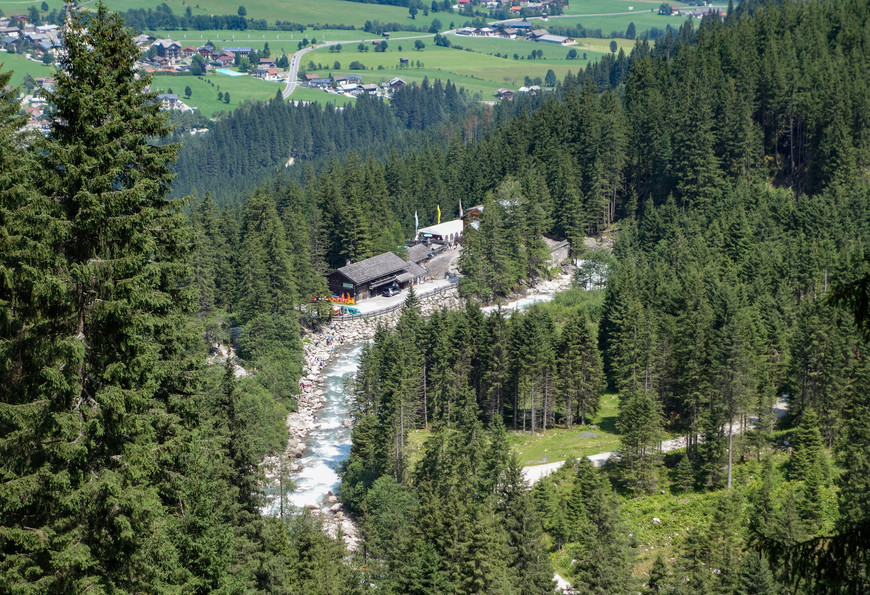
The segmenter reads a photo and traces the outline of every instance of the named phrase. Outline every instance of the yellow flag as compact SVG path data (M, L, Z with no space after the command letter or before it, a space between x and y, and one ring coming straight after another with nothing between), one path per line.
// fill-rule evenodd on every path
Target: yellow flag
M440 224L441 214L440 205L437 205L437 223Z

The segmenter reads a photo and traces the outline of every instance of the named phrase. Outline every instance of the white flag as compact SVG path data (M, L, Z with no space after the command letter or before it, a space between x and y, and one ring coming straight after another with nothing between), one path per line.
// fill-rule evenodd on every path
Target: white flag
M417 211L415 211L415 216L414 214L415 220L415 233L419 226L419 223Z

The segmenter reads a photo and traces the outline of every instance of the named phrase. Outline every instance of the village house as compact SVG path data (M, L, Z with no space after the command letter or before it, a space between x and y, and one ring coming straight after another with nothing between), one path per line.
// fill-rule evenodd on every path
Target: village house
M166 110L172 110L179 109L179 98L178 94L158 94L157 98L161 103L161 109Z
M513 99L514 93L512 90L504 88L499 88L496 93L496 97L499 99Z
M400 88L406 84L404 80L398 77L395 77L389 81L389 87L392 91Z
M218 65L222 67L231 66L234 62L234 56L230 54L225 53L218 56L213 61Z
M207 44L198 48L197 51L203 58L209 58L213 56L216 50L215 46L211 44Z
M277 68L269 68L259 67L255 76L263 80L270 81L279 81L280 77Z
M156 40L153 45L156 48L157 56L171 60L169 61L176 60L180 57L181 44L170 39Z
M180 53L181 57L185 59L193 56L197 51L197 47L189 45L181 48Z
M340 85L349 84L358 85L362 83L362 76L355 74L352 74L344 76L336 77L333 79L336 84Z
M221 48L223 53L231 53L234 55L248 56L253 50L253 48L245 46L232 46L226 47Z

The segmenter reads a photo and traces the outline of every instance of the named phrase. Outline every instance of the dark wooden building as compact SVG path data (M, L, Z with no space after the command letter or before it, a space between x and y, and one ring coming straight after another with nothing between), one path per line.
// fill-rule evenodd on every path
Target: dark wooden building
M347 295L352 296L357 300L361 300L376 296L388 286L396 285L403 288L409 284L413 284L426 272L413 262L404 261L392 252L387 252L377 256L341 267L327 275L328 285L331 294L335 296Z

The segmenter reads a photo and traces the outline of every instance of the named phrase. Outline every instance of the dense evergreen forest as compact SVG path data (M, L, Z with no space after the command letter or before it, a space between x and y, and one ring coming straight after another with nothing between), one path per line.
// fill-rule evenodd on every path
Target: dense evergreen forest
M448 83L410 87L388 107L365 99L347 111L289 106L278 100L244 107L180 151L178 186L170 189L178 145L153 142L169 134L168 122L133 70L137 51L121 19L104 11L71 17L64 58L49 100L56 118L46 138L27 133L7 72L0 77L0 592L245 592L550 593L554 567L584 593L800 593L869 591L870 364L867 360L870 114L870 9L864 1L744 3L722 22L708 19L567 76L552 96L530 96L493 107L474 106ZM403 245L415 222L434 223L437 210L457 214L460 204L484 206L479 228L467 233L462 263L467 310L422 318L413 297L406 303L396 330L381 329L365 352L353 389L355 430L340 495L364 535L361 550L352 557L307 514L262 517L264 455L281 450L301 368L300 326L317 324L303 302L324 291L323 271ZM512 431L534 435L590 423L605 394L616 394L621 457L600 469L574 459L530 490L508 445ZM568 237L578 257L607 264L606 290L509 317L477 308L548 272L540 236ZM237 380L232 365L205 365L209 348L224 349L231 339L253 376ZM618 237L611 256L583 252L583 237L606 230ZM664 456L658 446L664 437L685 437L686 448ZM299 174L272 175L293 155ZM413 451L408 434L427 430L425 445ZM789 413L777 420L773 403L785 394ZM656 513L669 532L648 529ZM686 522L673 532L667 513Z
M451 83L424 79L423 84L403 88L394 93L390 105L364 94L352 105L343 108L323 107L318 104L299 105L283 101L280 94L267 103L255 102L246 103L229 115L211 124L209 134L184 138L175 167L177 177L172 189L172 197L184 197L196 190L209 191L219 205L236 205L244 193L278 176L304 183L328 167L336 159L346 159L351 151L365 158L407 150L426 141L422 135L412 133L432 127L471 109L470 99Z
M461 148L475 169L447 168L444 176L468 176L457 185L484 198L480 227L466 236L462 260L465 294L485 298L510 293L522 279L542 275L536 239L543 230L579 240L615 223L619 226L603 308L533 309L525 315L484 315L474 306L422 320L409 302L396 331L382 331L365 354L355 388L355 426L352 451L344 471L341 498L359 516L386 584L403 593L419 575L424 551L429 581L442 580L446 591L466 591L482 572L485 584L531 584L542 547L550 549L559 568L582 592L863 592L870 586L867 568L868 359L860 321L866 322L870 189L866 178L869 12L860 2L786 3L682 31L652 46L640 42L617 77L599 67L563 84L561 96L507 119L487 140ZM585 422L607 388L618 395L619 460L596 471L588 461L568 461L559 473L534 485L532 512L545 537L527 532L520 544L503 506L516 478L503 440L504 426L533 433ZM677 545L665 545L657 557L629 536L628 500L664 490L706 505ZM382 513L386 497L413 528L396 549L383 545L383 532L398 522ZM512 554L481 570L474 562L485 547ZM658 447L666 436L684 437L687 448L666 458ZM419 427L430 430L419 461L408 434ZM780 395L788 397L788 416L778 421L773 406ZM436 540L431 527L450 527Z

